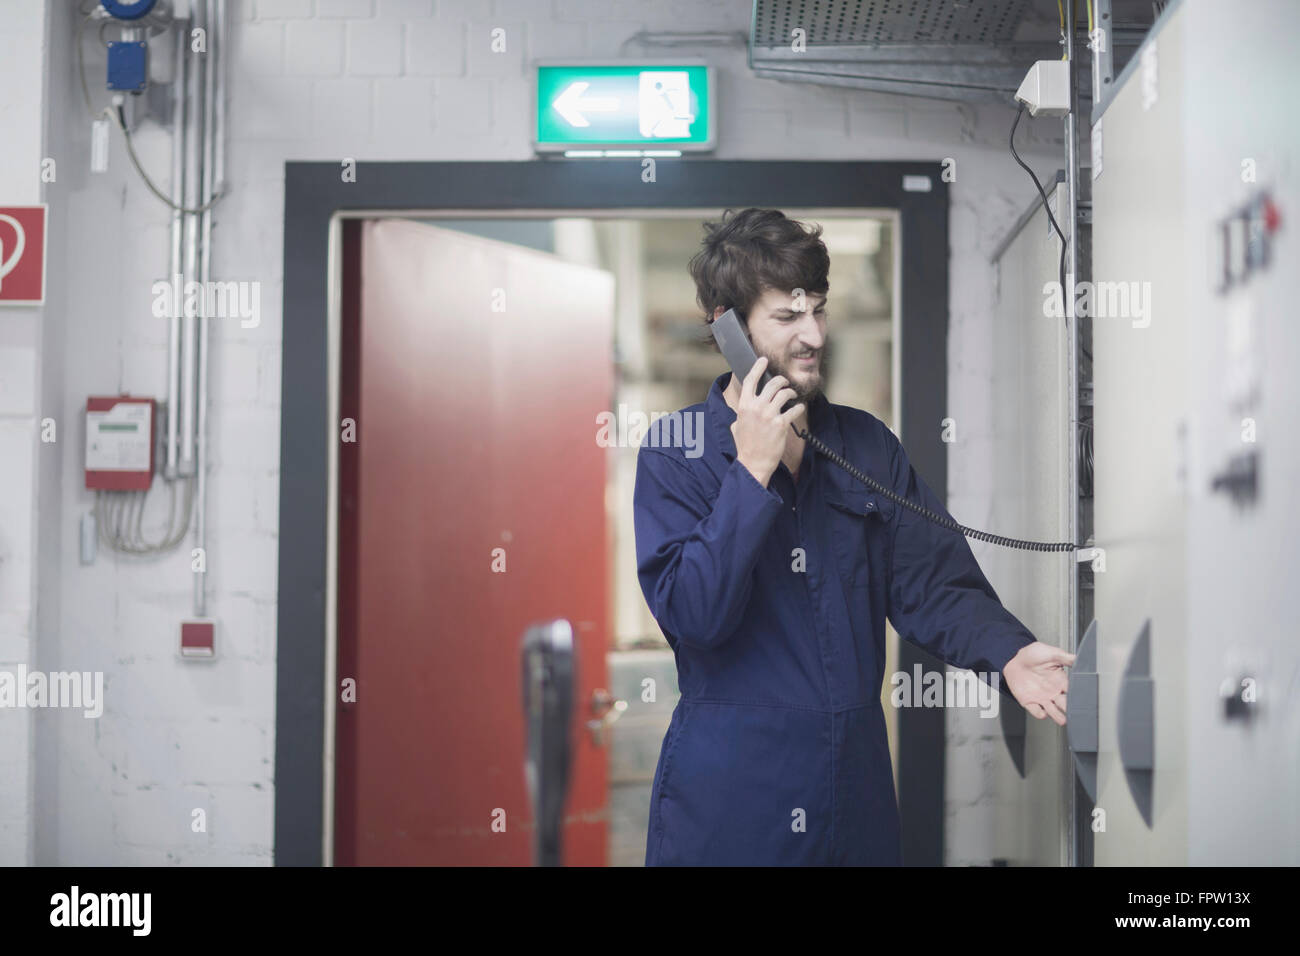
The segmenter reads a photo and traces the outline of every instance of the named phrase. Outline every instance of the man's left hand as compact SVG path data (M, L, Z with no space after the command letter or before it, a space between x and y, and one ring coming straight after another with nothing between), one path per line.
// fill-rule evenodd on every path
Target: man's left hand
M1020 704L1033 716L1040 719L1050 716L1058 725L1065 726L1068 680L1065 668L1075 663L1076 656L1039 640L1022 648L1003 668L1003 676L1008 688Z

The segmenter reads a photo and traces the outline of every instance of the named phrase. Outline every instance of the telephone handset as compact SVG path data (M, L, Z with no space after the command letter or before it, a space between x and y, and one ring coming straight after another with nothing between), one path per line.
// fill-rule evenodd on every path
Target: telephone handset
M757 356L747 335L733 309L727 309L723 315L713 320L710 327L715 340L721 350L737 380L738 388L749 374L757 360ZM769 367L762 375L755 391L759 394L774 376ZM785 403L781 409L783 413L799 402L797 398Z
M819 452L877 493L943 527L976 539L1011 548L1043 552L1071 552L1083 547L1065 542L1038 542L1004 537L964 526L898 495L893 491L862 472L806 429L801 429L792 422L790 427ZM758 358L733 309L728 309L710 323L710 330L739 383L748 375ZM772 372L765 370L755 390L760 393L773 376ZM798 402L798 398L789 400L782 408L782 413Z

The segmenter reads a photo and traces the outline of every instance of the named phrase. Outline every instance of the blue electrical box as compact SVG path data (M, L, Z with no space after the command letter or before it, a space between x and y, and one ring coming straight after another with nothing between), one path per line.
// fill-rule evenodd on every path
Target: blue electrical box
M107 89L114 90L136 92L145 91L147 84L147 45L144 41L132 42L118 42L108 42Z
M102 0L102 5L109 14L120 20L133 20L142 18L151 12L157 4L157 0Z

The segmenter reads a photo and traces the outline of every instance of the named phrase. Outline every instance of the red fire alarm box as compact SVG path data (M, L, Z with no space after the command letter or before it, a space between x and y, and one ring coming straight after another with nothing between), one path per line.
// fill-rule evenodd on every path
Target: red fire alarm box
M88 397L86 411L86 442L85 485L86 489L123 490L149 490L154 470L156 404L153 398L135 398L123 395L114 397Z
M189 620L181 623L181 640L179 652L182 657L215 658L215 622L211 620Z

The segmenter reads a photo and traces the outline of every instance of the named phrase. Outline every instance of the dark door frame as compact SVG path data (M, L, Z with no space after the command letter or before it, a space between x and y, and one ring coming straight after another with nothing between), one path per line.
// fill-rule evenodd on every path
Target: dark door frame
M914 466L941 499L946 499L947 457L939 426L946 410L949 256L949 195L938 162L725 161L694 157L657 162L655 183L642 182L640 159L358 163L346 183L339 162L289 162L285 164L284 252L276 708L274 854L276 865L320 865L322 860L328 467L330 434L327 360L330 232L335 214L351 212L386 214L522 211L581 216L583 210L680 208L777 207L895 210L899 218L902 415L899 432ZM942 708L905 708L900 711L898 776L904 859L909 865L943 864L944 714ZM942 665L915 645L902 640L898 667L909 674L918 662L928 671Z

